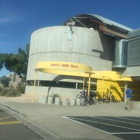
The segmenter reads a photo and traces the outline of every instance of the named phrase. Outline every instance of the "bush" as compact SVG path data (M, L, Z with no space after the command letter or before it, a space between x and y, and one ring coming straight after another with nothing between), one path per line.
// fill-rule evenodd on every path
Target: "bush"
M25 84L23 82L19 82L21 83L18 83L17 90L21 93L25 93Z
M20 92L18 90L14 89L10 89L10 91L9 89L5 96L8 97L15 97L20 96Z
M55 97L61 97L57 94L53 94L49 96L52 97L53 97L53 102L55 102Z
M8 91L8 89L6 88L1 88L0 91L0 96L5 96Z
M0 93L3 89L4 88L0 86Z
M9 88L4 88L0 87L0 96L12 97L16 97L21 95L19 91L17 89Z
M9 86L9 82L11 79L10 78L6 76L2 76L0 79L0 83L1 83L5 86L3 87L8 87Z

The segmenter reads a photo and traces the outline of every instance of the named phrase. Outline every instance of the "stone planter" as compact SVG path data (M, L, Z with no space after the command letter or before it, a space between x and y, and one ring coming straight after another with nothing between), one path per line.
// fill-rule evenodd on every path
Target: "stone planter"
M76 99L71 99L70 101L70 105L75 105L76 101Z
M81 101L81 105L84 106L85 106L85 98L82 98Z
M55 97L55 105L60 105L60 97Z
M80 105L81 103L80 104L80 99L76 99L76 105Z
M48 104L53 104L53 97L48 97Z

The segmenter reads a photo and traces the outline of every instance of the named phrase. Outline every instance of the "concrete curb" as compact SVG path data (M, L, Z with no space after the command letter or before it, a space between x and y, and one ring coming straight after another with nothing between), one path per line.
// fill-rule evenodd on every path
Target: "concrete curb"
M1 106L7 109L13 113L13 112L18 115L25 119L26 121L31 123L30 127L29 128L34 131L34 132L38 134L44 138L44 139L42 140L47 139L49 138L50 140L55 138L56 139L60 139L60 138L51 132L36 124L26 117L27 116L17 110L10 107L1 103L0 104ZM43 132L44 130L43 134L38 133L38 131L41 131L39 130L40 128ZM26 125L25 121L23 122L22 120L22 122L26 127L28 123Z
M17 110L10 107L1 103L0 104L0 105L6 108L12 112L13 112L27 119L29 118L25 117L27 116Z

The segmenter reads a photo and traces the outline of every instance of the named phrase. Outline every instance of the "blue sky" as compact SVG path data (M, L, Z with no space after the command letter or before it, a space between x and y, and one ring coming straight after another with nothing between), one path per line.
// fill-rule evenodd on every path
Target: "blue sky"
M19 47L25 49L26 43L30 43L30 37L32 33L36 30L44 27L61 25L61 24L69 18L73 16L78 14L87 13L96 14L104 17L124 25L133 29L135 29L140 28L140 0L0 0L0 53L17 53ZM10 72L3 68L0 72L0 77L9 74L9 73Z

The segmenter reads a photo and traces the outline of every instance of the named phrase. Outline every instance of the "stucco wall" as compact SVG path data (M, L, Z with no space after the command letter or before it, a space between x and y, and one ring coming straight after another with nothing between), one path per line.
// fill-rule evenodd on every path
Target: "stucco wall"
M50 88L52 87L36 87L36 89L35 98L36 98L38 99L40 95L50 96L51 95L56 94L60 95L62 101L63 99L64 98L70 98L68 99L76 98L76 95L80 93L80 91L83 91L79 89L60 88L54 87ZM33 86L26 86L26 94L30 96L33 96Z
M128 68L124 70L122 75L125 76L133 76L131 77L136 76L140 76L140 66L134 66L132 67L126 67Z
M34 70L36 66L36 63L42 61L63 61L80 63L85 64L91 66L93 70L111 70L112 68L112 63L113 45L113 41L111 37L107 35L100 33L99 32L95 30L91 30L87 28L77 27L73 27L73 34L71 34L69 27L65 26L53 26L55 27L50 27L39 29L32 33L31 37L30 46L30 50L28 67L27 76L27 80L34 80ZM40 72L39 71L37 78L39 80L54 80L57 75L48 74ZM26 93L28 93L28 88L26 88ZM71 80L71 81L75 82L75 79ZM69 40L70 35L71 36L71 40Z
M33 69L35 69L36 65L37 62L42 61L63 61L80 63L85 64L90 66L95 70L111 70L112 64L111 60L112 58L112 45L111 40L107 35L101 34L97 31L79 27L73 27L74 32L72 35L72 39L68 41L68 37L69 27L65 26L56 26L54 27L43 28L34 32L31 36L30 48L29 61L28 67L27 80L32 79L33 79L34 75ZM47 74L42 73L42 76L40 73L41 79L45 79L47 78L51 79L51 76L45 75Z

